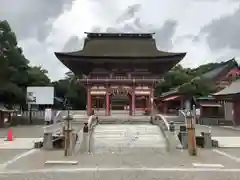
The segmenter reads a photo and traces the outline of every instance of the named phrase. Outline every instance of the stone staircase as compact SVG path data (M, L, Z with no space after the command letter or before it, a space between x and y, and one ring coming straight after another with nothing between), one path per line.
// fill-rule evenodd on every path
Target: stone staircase
M96 127L91 141L92 151L94 153L100 153L107 152L105 153L113 152L122 153L137 152L141 152L143 153L149 150L153 151L153 149L161 151L165 151L166 143L165 145L165 140L158 126L147 124L143 125L129 125L125 124L117 125L105 124L101 124Z
M113 116L103 116L99 117L99 123L102 124L149 124L150 122L150 117L146 116L126 116L120 115L116 116L112 115Z
M111 116L124 115L129 115L129 110L112 110L111 112ZM106 116L106 114L104 110L95 110L95 114L98 116ZM144 111L142 110L136 110L135 112L135 116L142 116L144 115Z

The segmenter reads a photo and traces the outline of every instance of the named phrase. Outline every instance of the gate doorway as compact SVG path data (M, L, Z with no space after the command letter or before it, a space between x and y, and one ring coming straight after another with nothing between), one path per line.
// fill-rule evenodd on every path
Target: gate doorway
M111 98L111 109L114 110L129 110L130 102L130 98L128 94L127 95L125 94L118 94L116 95L112 95Z
M110 97L110 109L112 110L125 111L129 111L130 114L131 95L128 89L127 89L123 87L120 87L116 89L112 89Z

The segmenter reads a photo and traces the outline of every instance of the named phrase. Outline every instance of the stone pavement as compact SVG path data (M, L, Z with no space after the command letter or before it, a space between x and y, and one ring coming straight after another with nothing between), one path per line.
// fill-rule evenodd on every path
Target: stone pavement
M89 154L80 154L80 155L67 158L63 156L63 151L45 151L43 150L37 151L19 159L0 171L0 179L22 179L27 180L33 179L37 180L44 179L90 179L88 180L97 179L158 179L162 180L177 179L192 180L192 179L223 180L230 179L237 180L240 176L240 162L215 152L212 150L208 150L198 149L199 155L196 157L192 157L188 155L187 151L182 151L178 150L168 153L164 152L146 153L143 148L143 151L138 153L121 154L113 153ZM77 165L44 165L45 160L76 160L80 163ZM214 166L216 165L222 165L222 167ZM200 164L199 167L193 164ZM236 148L236 152L240 150ZM224 150L220 152L226 152ZM206 165L211 165L210 167Z
M220 126L220 127L234 130L239 131L240 131L240 126Z
M231 128L227 128L219 126L213 126L201 125L197 125L195 126L196 134L198 137L201 133L202 132L211 132L212 134L212 139L217 140L219 143L219 147L239 148L240 148L240 131ZM179 132L180 126L178 123L176 126L176 131Z
M187 180L202 180L203 178L209 180L228 180L226 179L236 180L240 178L240 148L201 149L198 149L198 156L194 157L189 156L187 151L175 149L169 152L164 151L162 146L161 135L156 127L148 124L149 128L143 128L134 124L135 128L123 128L118 131L114 130L114 125L110 126L105 132L100 128L106 125L100 125L96 135L100 140L102 135L106 134L105 141L110 140L105 151L97 151L97 153L91 154L86 153L82 154L75 154L71 157L64 157L63 150L48 151L36 149L12 150L14 149L0 149L0 180L31 180L54 179L58 180L75 179L84 179L91 180L96 179L101 180L124 179L149 180L153 179L166 180L172 179ZM45 162L49 160L60 160L67 161L72 160L80 162L76 165L46 165ZM111 147L116 145L121 138L128 141L131 136L134 140L127 144L123 140L122 146L127 147L124 152L112 151ZM227 131L217 128L211 128L216 135L223 133L224 135L235 136L231 130ZM26 132L15 131L15 134L22 135L19 137L34 136L32 128L28 130L23 128ZM112 129L115 135L112 139L108 136ZM201 128L207 130L207 127L199 127ZM128 136L124 136L127 131ZM136 143L137 139L140 143ZM150 147L146 147L147 143Z
M204 180L202 179L209 180L239 180L240 174L239 172L211 171L206 172L202 171L178 171L174 170L168 171L169 170L163 171L158 171L152 170L148 171L144 170L130 170L108 171L93 171L61 172L56 172L38 173L16 174L1 174L0 177L1 180L68 180L66 179L73 180L129 180Z
M32 126L28 125L30 126L19 126L11 127L13 134L14 137L17 138L38 138L43 136L43 127L45 126L41 125L30 125ZM0 131L0 138L5 138L7 135L8 128L1 128Z
M5 141L5 138L0 138L0 150L3 149L30 149L34 148L34 142L42 140L42 138L14 138L13 141Z
M196 135L200 135L201 132L207 132L211 131L212 135L212 136L221 137L240 137L240 131L237 131L229 128L225 128L220 126L215 126L199 125L198 124L195 126L196 130ZM176 131L179 131L180 127L180 124L176 124Z

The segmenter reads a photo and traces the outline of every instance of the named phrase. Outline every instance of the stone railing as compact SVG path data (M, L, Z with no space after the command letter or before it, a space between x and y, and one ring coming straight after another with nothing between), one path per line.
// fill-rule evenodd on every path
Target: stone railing
M43 129L44 133L52 133L61 132L63 128L64 124L64 122L60 122L58 123L57 123L49 125L44 126Z
M167 120L164 116L160 114L156 114L155 116L155 120L158 120L160 124L164 131L165 130L169 130L169 124Z
M54 114L52 119L54 124L59 122L62 121L63 117L62 119L61 111L59 110L54 113L56 114Z
M99 123L99 121L98 116L95 116L91 118L91 123L89 127L90 127L89 132L88 147L88 151L89 153L93 150L91 150L91 145L92 143L91 142L94 131L94 129Z
M25 117L29 117L30 116L30 112L31 112L31 116L33 117L40 118L44 118L45 114L45 111L33 110L31 111L24 111L20 113L21 115L21 116Z
M186 115L184 110L179 110L179 112L178 117L179 115L178 119L179 117L179 122L184 122L182 123L186 124Z
M89 116L88 121L88 131L89 129L88 133L84 133L83 130L84 129L81 129L78 135L79 137L78 147L75 148L75 152L79 152L83 153L87 152L91 152L91 141L93 132L95 127L98 123L98 117L93 115L91 116Z
M160 114L156 114L158 115L155 115L154 119L152 120L153 124L158 125L161 131L166 143L166 147L167 151L171 151L172 150L180 147L181 148L182 146L179 139L178 138L176 132L171 132L169 127L169 123L168 122L164 116Z

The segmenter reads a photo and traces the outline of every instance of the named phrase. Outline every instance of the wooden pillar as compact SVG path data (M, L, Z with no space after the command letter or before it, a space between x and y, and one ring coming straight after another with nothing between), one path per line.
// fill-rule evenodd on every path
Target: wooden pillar
M149 100L148 96L145 96L145 110L147 110L148 112L149 108Z
M151 88L150 93L150 107L151 115L155 114L154 113L154 106L153 102L154 94L154 90L155 89Z
M148 98L148 110L150 114L151 112L151 93L150 91Z
M132 113L132 95L133 94L129 95L129 114L131 117Z
M88 86L87 93L87 106L88 116L91 116L92 114L92 102L91 91L89 87Z
M110 116L110 94L107 90L106 95L106 111L105 109L106 113L106 116Z
M131 103L131 115L133 115L134 117L135 113L135 90L134 88L132 92Z

